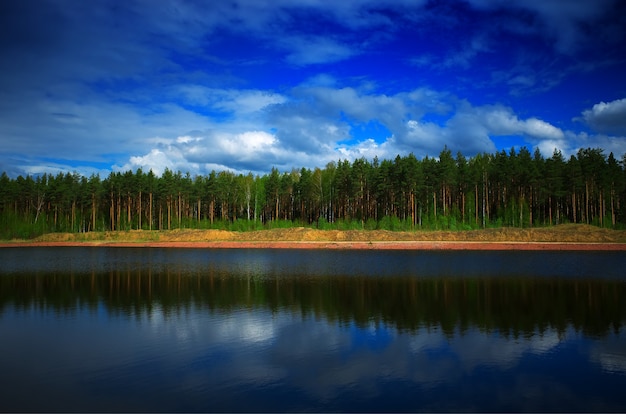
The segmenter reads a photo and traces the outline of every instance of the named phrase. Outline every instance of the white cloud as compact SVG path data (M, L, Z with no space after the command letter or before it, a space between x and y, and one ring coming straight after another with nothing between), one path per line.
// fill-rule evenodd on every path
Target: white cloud
M173 145L166 148L160 149L153 149L148 153L142 156L131 156L128 162L122 166L114 166L113 169L122 172L130 170L135 170L141 167L144 172L151 171L158 176L162 175L166 168L172 171L191 172L198 172L198 166L188 161L178 147Z
M323 152L309 153L302 151L285 149L276 136L267 132L257 130L234 133L223 131L210 131L194 133L194 137L182 136L166 142L160 141L156 148L152 149L144 155L130 157L129 161L122 166L116 166L115 169L123 171L140 167L146 171L152 169L155 174L160 175L167 168L174 171L189 172L193 175L198 174L207 174L212 170L220 171L227 170L239 173L251 172L261 174L265 174L274 166L287 170L304 166L313 167L319 162L327 162L335 158L326 156Z
M194 84L183 84L173 87L173 93L174 99L181 99L183 103L229 113L239 116L247 116L252 113L259 111L270 105L284 103L287 99L285 96L268 91L244 89L226 89L210 88L202 85Z
M540 150L544 157L551 157L555 150L560 151L566 159L578 152L578 150L588 148L600 148L604 150L605 156L612 152L616 158L620 159L621 156L626 154L626 137L618 136L611 136L603 134L589 134L585 132L564 131L564 137L561 139L543 139L535 142L536 147Z
M483 106L473 111L478 121L486 126L491 134L500 135L525 134L533 138L540 139L562 139L564 136L563 131L546 122L533 117L526 120L521 120L508 108L500 106Z
M384 53L388 40L403 46L414 41L400 38L412 24L428 32L458 18L454 12L424 20L426 0L347 0L339 2L316 0L242 0L236 7L226 2L213 2L210 7L192 2L130 0L116 8L90 4L67 8L59 0L14 2L0 18L0 30L10 42L3 46L0 62L0 149L2 168L13 171L72 171L76 165L84 173L120 165L201 171L214 167L266 171L273 166L322 166L331 159L376 155L384 157L413 152L417 155L436 154L445 145L468 154L496 149L492 136L519 134L540 147L573 148L581 142L603 145L613 151L624 150L624 100L598 104L583 113L584 119L602 135L568 135L536 114L521 120L513 109L460 102L448 93L425 88L403 89L401 78L377 86L378 79L366 78L370 67L363 66L348 74L328 67L329 75L310 72L301 66L328 64L362 55L371 61L373 53ZM475 12L488 19L480 10L506 10L507 22L517 21L514 33L554 38L557 50L570 51L587 36L580 27L602 20L614 2L603 0L592 2L470 0ZM498 45L493 36L504 28L482 24L444 49L439 64L453 69L470 68L478 57ZM499 68L513 86L530 86L546 78L537 68L545 63L538 58L516 73ZM288 75L272 88L257 88L249 71L238 72L239 66L262 70L283 70ZM381 58L380 67L390 71L407 60L436 66L437 56L407 56L400 47L389 62ZM354 132L369 121L384 126L380 135L363 136ZM524 20L511 17L521 9L534 18ZM623 31L613 28L614 42L623 40ZM309 76L308 80L293 88L294 79ZM298 72L285 70L284 61L298 68ZM345 81L362 83L357 88L340 84ZM427 81L415 76L412 85ZM98 163L98 167L79 167L91 163Z
M540 120L536 118L530 118L527 120L522 122L522 126L520 130L532 137L540 139L550 139L555 140L563 139L564 135L563 131L556 127L544 121Z
M460 150L470 154L495 151L494 136L515 135L526 137L534 142L540 142L544 140L561 141L565 138L563 131L547 122L534 117L524 120L517 117L511 109L498 105L490 105L475 107L469 103L445 94L427 90L419 90L389 96L363 92L352 88L311 88L304 91L315 98L309 112L323 114L327 118L340 113L353 122L367 122L375 120L383 124L393 134L375 147L368 141L359 142L360 150L352 152L343 146L342 154L371 153L374 148L391 156L412 152L419 156L436 154L446 145L454 151ZM432 114L443 117L443 121L430 121L421 119ZM369 142L366 152L362 146ZM348 127L348 123L343 123L344 127Z
M176 139L177 144L178 143L182 143L184 144L196 141L197 141L201 138L189 136L181 136Z
M283 103L287 100L284 96L270 92L254 91L244 91L242 92L233 92L230 100L222 101L218 106L239 113L247 114L262 110L268 106Z
M286 57L286 62L298 66L303 66L315 64L321 64L332 63L344 60L356 54L358 49L356 47L341 43L336 40L326 37L309 36L305 37L296 37L286 38L281 41L281 45L289 51Z
M576 153L580 148L599 148L603 149L605 154L613 153L618 158L622 155L626 155L626 137L622 136L613 136L602 134L590 134L583 132L577 133L570 131L566 131L566 138L564 141L566 150L562 151L565 154L571 155Z
M456 110L455 115L446 122L447 139L438 141L438 147L443 149L443 144L447 145L449 149L455 152L460 150L466 154L471 155L482 152L494 153L496 147L489 134L495 134L473 113L473 109L469 106L465 104Z
M582 112L583 118L588 124L598 131L608 133L615 133L626 134L626 98L625 98L607 102L603 102L593 105L593 107Z
M453 152L460 151L470 156L480 152L492 153L497 149L492 139L497 136L520 135L548 157L556 148L567 154L575 153L579 147L600 147L619 156L626 151L625 139L617 137L566 132L536 117L521 119L509 108L499 105L474 106L449 94L423 88L391 95L381 94L370 88L330 87L332 78L325 78L324 87L308 82L282 94L259 90L225 90L197 87L179 90L194 91L196 101L230 113L227 119L212 119L172 104L158 106L158 110L140 114L137 107L114 105L99 100L83 105L59 101L49 101L40 109L51 124L61 114L71 114L72 128L64 127L58 148L76 148L84 144L83 157L95 159L105 150L132 154L112 167L115 171L140 168L160 174L167 168L195 174L206 174L213 169L266 174L274 165L283 170L304 167L313 168L341 158L391 158L412 152L419 157L437 155L446 144ZM355 139L355 131L374 120L389 130L388 136L372 136ZM588 120L600 119L620 108L623 101L615 101L608 104L598 105L586 112ZM83 133L84 125L98 126L93 135L94 142L76 142ZM116 119L114 124L103 123L109 119ZM15 146L28 145L18 140Z
M390 159L399 153L397 152L393 153L393 137L388 140L380 144L370 138L349 146L340 146L336 149L341 158L352 160L363 158L370 160L374 159L374 157L378 157L380 159Z
M406 133L400 135L399 141L409 147L419 149L417 153L441 150L444 147L439 145L447 133L443 127L430 122L422 123L415 120L409 120L406 124Z
M182 100L180 101L191 105L204 106L208 106L216 102L218 98L214 89L202 85L186 84L175 86L177 96Z
M497 149L491 137L511 135L525 136L535 142L541 142L545 140L559 141L564 139L564 133L559 129L544 121L534 118L521 120L508 108L498 105L491 105L475 107L462 100L457 106L453 115L440 125L432 122L420 122L413 120L407 121L407 135L398 137L400 142L412 145L428 151L432 155L434 151L440 151L445 144L453 151L461 150L469 155L481 152L492 153Z
M548 158L552 157L552 156L555 151L559 151L565 156L573 154L575 151L566 142L560 141L544 140L537 143L536 146L544 157Z

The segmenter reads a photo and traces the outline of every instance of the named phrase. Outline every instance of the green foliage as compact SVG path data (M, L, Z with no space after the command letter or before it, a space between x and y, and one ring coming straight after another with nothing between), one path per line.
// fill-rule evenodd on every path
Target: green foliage
M333 224L328 222L325 217L320 217L317 222L317 228L321 230L330 230L334 229L334 228Z
M2 215L2 225L0 228L0 239L10 240L11 239L32 239L48 232L49 232L48 228L44 220L40 220L36 223L31 222L11 212L8 212Z
M282 172L275 168L265 175L239 174L223 171L195 177L166 169L161 177L141 170L111 173L105 180L95 175L88 178L69 173L11 178L4 172L0 177L0 238L33 238L48 232L124 231L136 229L157 230L190 228L244 231L305 226L337 230L382 229L397 231L433 230L462 230L501 226L530 227L566 223L587 223L608 228L623 228L626 224L626 154L619 162L612 153L606 156L601 149L582 149L567 161L558 150L545 159L537 149L533 154L525 147L489 154L478 154L468 159L458 152L455 159L450 148L444 147L438 158L426 157L420 160L412 154L390 160L338 160L320 168Z
M268 229L287 229L296 227L292 221L280 219L278 220L273 220L269 221L265 224L265 228Z
M401 220L395 216L384 216L378 223L378 230L401 231L410 231L411 229L410 223L405 220Z
M249 220L240 219L233 221L227 229L231 231L243 232L259 230L263 229L262 223Z
M374 230L378 228L378 223L375 219L371 218L365 222L364 229L367 230Z

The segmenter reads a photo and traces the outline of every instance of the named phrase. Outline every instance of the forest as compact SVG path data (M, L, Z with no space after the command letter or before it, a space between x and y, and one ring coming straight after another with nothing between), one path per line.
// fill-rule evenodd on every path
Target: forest
M537 150L532 153L525 147L490 154L482 153L468 158L445 147L438 156L419 159L412 154L389 160L340 160L328 163L324 168L304 168L281 172L276 167L264 175L245 174L222 171L196 176L168 169L160 176L141 170L111 173L105 179L95 174L88 177L75 173L46 174L13 178L4 173L0 177L0 239L33 238L48 232L74 232L148 230L163 230L185 228L207 229L211 228L241 231L294 226L316 227L321 229L464 230L491 227L533 227L567 223L585 223L607 228L626 228L626 153L619 162L612 153L607 156L601 148L581 149L567 160L558 149L548 159Z

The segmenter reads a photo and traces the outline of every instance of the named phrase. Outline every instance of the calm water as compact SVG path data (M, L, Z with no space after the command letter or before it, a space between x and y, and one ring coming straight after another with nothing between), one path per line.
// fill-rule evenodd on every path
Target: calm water
M460 252L154 249L150 248L0 248L0 411L256 411L626 411L626 256L618 252Z

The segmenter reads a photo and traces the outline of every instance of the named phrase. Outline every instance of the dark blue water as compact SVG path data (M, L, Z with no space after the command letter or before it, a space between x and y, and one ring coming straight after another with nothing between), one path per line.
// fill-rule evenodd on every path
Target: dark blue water
M250 412L337 411L396 412L419 411L626 411L626 283L624 254L609 252L463 252L150 249L118 248L0 248L0 411Z

